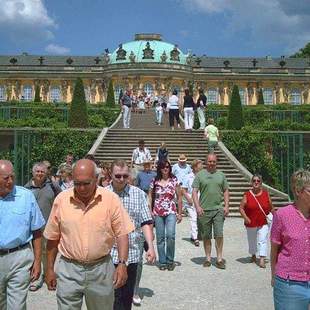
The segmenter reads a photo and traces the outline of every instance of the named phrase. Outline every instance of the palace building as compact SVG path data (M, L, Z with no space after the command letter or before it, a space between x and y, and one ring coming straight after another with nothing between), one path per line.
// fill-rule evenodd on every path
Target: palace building
M20 55L0 56L0 101L22 100L27 101L33 101L36 87L39 86L42 101L51 102L71 102L74 82L77 77L81 77L84 83L86 99L91 103L105 102L109 82L112 78L116 99L121 90L132 89L137 95L143 92L149 95L170 94L172 90L178 89L180 96L191 83L195 96L199 89L203 89L208 99L208 103L228 105L234 83L238 85L242 103L246 105L256 105L259 89L263 90L265 104L273 104L288 103L294 105L306 103L310 103L310 63L308 58L288 58L284 57L274 58L269 56L262 58L240 58L197 56L189 52L183 53L177 45L163 41L159 34L136 34L134 41L120 44L112 53L107 49L102 55L92 56L62 56L30 55L26 53Z

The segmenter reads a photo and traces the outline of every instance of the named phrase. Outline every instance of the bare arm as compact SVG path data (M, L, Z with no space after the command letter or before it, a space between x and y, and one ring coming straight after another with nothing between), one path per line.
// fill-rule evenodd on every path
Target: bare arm
M271 286L275 285L274 284L275 270L276 262L277 264L278 254L280 249L280 245L273 242L271 242L271 251L270 256L271 274Z
M153 224L142 225L142 230L146 241L148 245L148 250L146 253L146 258L149 263L154 263L156 258L156 256L153 244L154 235L153 234Z
M244 209L247 203L246 195L244 195L242 199L240 204L239 211L245 222L245 224L250 224L251 222L251 221L246 214Z
M203 209L201 208L198 196L198 189L194 188L193 189L192 196L194 205L196 209L197 213L198 216L202 216L204 213Z
M34 254L34 260L33 264L31 268L31 281L34 281L38 279L40 275L41 271L41 265L42 245L42 234L41 230L36 230L34 231L33 232L33 238L32 242Z
M124 263L119 263L116 268L113 277L113 282L114 288L118 288L123 286L126 283L127 279L127 267ZM126 234L127 235L123 235L116 238L117 247L118 251L118 256L120 261L127 261L128 257L129 242L128 241L128 235Z
M178 204L177 221L177 223L180 223L182 220L182 206L183 208L182 199L182 194L180 185L179 184L176 188L176 192Z
M227 188L224 192L224 214L226 217L229 213L229 191Z
M55 290L56 288L57 283L56 279L56 275L54 271L54 266L56 258L58 252L58 248L59 240L47 240L46 252L47 258L47 265L45 273L45 281L49 290Z
M269 193L268 194L269 202L271 210L271 213L274 213L276 211L274 207Z

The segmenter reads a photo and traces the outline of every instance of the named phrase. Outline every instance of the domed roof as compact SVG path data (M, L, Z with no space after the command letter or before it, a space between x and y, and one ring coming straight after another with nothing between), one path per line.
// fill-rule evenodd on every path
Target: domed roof
M187 55L184 54L177 46L170 43L165 42L161 41L160 35L154 34L137 34L134 41L128 42L120 45L110 56L110 64L133 63L165 63L182 64L186 64Z

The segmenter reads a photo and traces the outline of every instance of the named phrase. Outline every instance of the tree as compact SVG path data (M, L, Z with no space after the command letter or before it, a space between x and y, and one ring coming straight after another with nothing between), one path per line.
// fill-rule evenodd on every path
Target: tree
M81 78L77 78L74 89L73 97L69 113L68 125L69 127L80 128L87 128L89 124L88 119L88 115L86 102L84 89L83 82Z
M243 109L241 103L238 86L234 85L231 97L231 99L228 112L227 129L233 129L237 130L241 129L244 125L243 113Z
M40 86L38 85L36 85L35 90L35 95L34 102L41 102L40 91Z
M257 105L263 105L265 104L264 102L263 91L260 87L258 94L258 98Z
M310 42L308 43L303 47L305 48L301 48L298 52L291 56L289 57L296 58L306 58L310 57Z
M115 101L114 90L112 78L109 83L108 89L107 96L106 104L110 106L115 106Z

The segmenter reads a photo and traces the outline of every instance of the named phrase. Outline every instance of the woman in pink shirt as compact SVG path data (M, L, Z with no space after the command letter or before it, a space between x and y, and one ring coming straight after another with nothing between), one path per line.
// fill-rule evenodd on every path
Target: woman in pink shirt
M276 310L308 310L310 307L310 171L304 170L299 170L293 174L291 181L292 190L294 194L294 203L280 209L275 214L273 221L271 232L271 268L272 278L271 282L274 289L274 302Z

